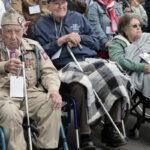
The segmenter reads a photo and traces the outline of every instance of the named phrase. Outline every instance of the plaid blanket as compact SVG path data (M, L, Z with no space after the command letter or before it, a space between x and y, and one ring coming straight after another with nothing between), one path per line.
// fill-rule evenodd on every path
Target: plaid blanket
M59 71L60 78L62 82L67 83L77 82L81 84L87 88L87 113L88 123L90 124L92 123L105 114L101 105L99 101L95 97L94 93L93 92L93 88L94 88L105 107L108 111L109 111L115 101L119 99L126 103L130 103L128 93L132 88L131 82L130 82L129 78L124 75L116 65L116 64L112 62L108 62L107 60L90 58L87 58L85 61L79 62L83 70L83 73L74 62L72 62L68 64L63 68Z

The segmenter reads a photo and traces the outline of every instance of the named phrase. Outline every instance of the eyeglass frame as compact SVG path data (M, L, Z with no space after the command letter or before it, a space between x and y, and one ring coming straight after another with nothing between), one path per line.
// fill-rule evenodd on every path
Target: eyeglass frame
M128 27L130 27L134 28L134 29L138 27L142 28L143 25L141 24L136 24L132 25L128 25Z

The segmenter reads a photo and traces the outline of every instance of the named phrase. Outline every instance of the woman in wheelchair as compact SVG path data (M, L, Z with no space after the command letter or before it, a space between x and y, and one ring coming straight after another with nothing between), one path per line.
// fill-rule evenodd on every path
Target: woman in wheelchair
M115 36L109 46L109 56L111 60L116 62L121 65L124 70L128 73L131 78L131 80L136 90L141 92L145 97L150 98L150 73L150 44L150 34L148 33L142 33L142 32L141 28L142 24L141 18L137 15L133 13L127 13L120 17L119 20L118 27L118 31L119 35Z

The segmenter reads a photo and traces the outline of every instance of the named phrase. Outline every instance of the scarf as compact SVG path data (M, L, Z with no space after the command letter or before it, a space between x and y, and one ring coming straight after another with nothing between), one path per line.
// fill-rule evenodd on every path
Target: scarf
M110 0L106 3L102 0L96 0L97 2L105 6L105 9L106 13L110 19L111 23L111 31L113 32L117 31L118 18L117 17L115 12L113 8L114 8L114 0Z

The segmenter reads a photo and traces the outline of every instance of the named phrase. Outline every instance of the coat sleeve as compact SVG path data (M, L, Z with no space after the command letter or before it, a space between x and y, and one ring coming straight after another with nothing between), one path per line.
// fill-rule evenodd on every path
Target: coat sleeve
M31 38L39 42L49 56L52 56L59 48L60 50L60 48L57 43L57 39L55 38L51 40L49 40L46 36L45 32L47 32L46 29L48 30L46 25L45 27L45 24L43 24L42 20L41 20L37 21L37 22L32 30L31 36L33 37Z
M96 3L92 4L89 8L88 13L88 19L91 25L92 29L93 29L100 40L102 44L102 45L106 45L104 44L109 41L109 40L105 32L102 28L99 16L100 14L98 11L98 9Z
M85 45L90 48L98 51L100 50L100 41L94 32L90 25L89 21L84 17L82 18L83 20L83 28L84 32L83 30L82 33L80 35L81 39L81 43L84 45Z
M2 62L0 62L0 74L2 74L6 73L5 68L5 64L8 62L6 61Z
M142 5L139 5L140 13L141 17L144 21L144 23L148 23L148 17L145 10Z
M142 72L144 72L144 68L145 64L141 63L135 62L126 58L125 57L125 52L124 50L127 45L122 41L114 39L115 40L112 40L108 48L109 52L109 53L110 60L117 62L119 64L125 69L129 71Z
M59 91L60 83L59 75L57 69L56 69L46 53L41 46L38 46L41 58L40 61L40 66L41 78L41 82L45 89L49 90L48 91L52 90Z

